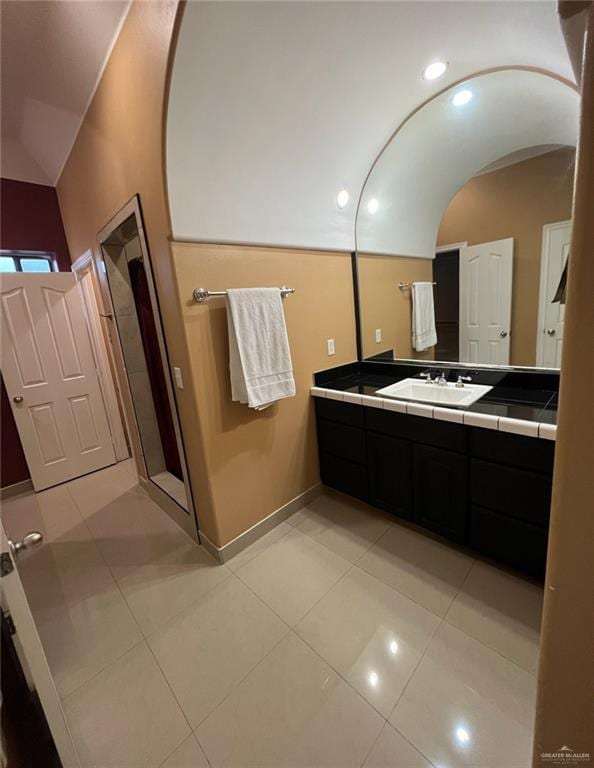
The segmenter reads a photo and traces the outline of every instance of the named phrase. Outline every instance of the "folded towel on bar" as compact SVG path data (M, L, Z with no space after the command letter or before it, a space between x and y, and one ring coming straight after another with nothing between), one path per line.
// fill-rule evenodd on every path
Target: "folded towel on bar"
M262 410L277 400L295 396L296 391L280 288L251 288L247 289L229 289L227 293L230 372L233 401L246 404L251 408Z
M430 282L413 282L412 287L412 346L417 351L423 351L437 344L437 337L435 323L434 301L433 294L433 284Z

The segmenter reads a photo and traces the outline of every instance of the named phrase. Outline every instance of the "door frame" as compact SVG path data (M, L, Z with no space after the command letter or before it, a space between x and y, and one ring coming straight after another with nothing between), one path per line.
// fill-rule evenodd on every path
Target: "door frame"
M45 653L18 571L15 555L9 543L9 537L1 520L0 522L0 547L2 554L2 578L1 602L3 610L8 610L16 631L13 638L18 656L28 683L35 688L63 768L80 768L81 764L54 680Z
M453 250L458 250L463 247L468 247L468 241L463 241L455 243L447 244L439 246L436 246L434 251L437 255L437 253L447 252Z
M123 461L131 456L122 422L120 405L115 386L105 336L100 318L102 314L97 301L97 294L95 287L98 283L94 258L91 250L88 250L73 262L72 267L83 305L93 352L99 373L99 383L105 404L117 461ZM83 285L83 272L90 267L93 290L89 296L85 291Z
M541 247L539 297L537 327L536 332L536 366L540 367L544 367L543 359L544 355L544 333L545 307L547 299L546 293L548 272L548 263L545 267L545 256L549 246L552 232L572 225L572 219L543 225Z
M125 386L134 424L136 440L132 441L139 451L146 478L145 486L153 499L182 528L196 541L200 544L199 523L190 482L185 449L171 373L171 364L165 339L159 301L154 279L151 256L147 241L139 195L135 195L97 234L98 258L103 276L100 282L107 313L114 325L115 333L114 338L118 348L118 355L121 364L118 372L122 379L121 386ZM177 445L179 453L188 510L183 509L150 478L144 457L144 451L127 373L115 315L102 245L113 232L131 216L135 217L139 240L144 260L145 269L157 335L157 339L163 365L164 375Z

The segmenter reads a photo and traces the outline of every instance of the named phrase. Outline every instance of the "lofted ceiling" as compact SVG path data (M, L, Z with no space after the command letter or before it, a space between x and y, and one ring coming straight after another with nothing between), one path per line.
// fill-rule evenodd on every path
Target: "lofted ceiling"
M2 106L1 129L1 171L3 177L54 186L74 141L80 124L129 7L129 0L41 0L4 0L1 4L1 84Z
M174 238L183 239L353 250L356 205L364 180L378 152L407 115L442 88L487 68L517 66L540 68L574 81L573 75L553 1L442 2L316 2L312 3L256 2L190 2L185 9L173 68L167 124L167 180ZM420 76L425 66L436 59L450 62L444 77L428 83ZM336 204L336 194L343 186L351 193L348 205L340 211Z

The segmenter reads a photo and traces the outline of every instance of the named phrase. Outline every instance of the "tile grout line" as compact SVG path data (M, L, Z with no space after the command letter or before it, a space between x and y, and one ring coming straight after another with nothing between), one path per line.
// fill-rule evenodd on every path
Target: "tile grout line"
M94 542L101 558L105 566L109 572L122 598L142 636L146 640L150 637L157 631L167 626L167 623L161 625L153 628L148 634L144 632L133 611L121 586L119 581L105 557L98 542L98 538L95 537L90 526L86 525L86 520L83 516L83 522L84 522L90 535L90 539ZM169 618L167 622L177 619L184 612L197 604L201 598L223 583L223 580L207 589L204 593L186 606L178 611ZM223 563L215 563L216 561L204 547L188 537L188 539L196 548L212 558L217 567L225 569L230 576L234 573ZM75 498L70 494L81 516L82 518L82 513ZM146 494L146 498L153 503L148 494ZM137 568L143 567L140 564ZM154 564L155 560L150 563ZM184 532L180 527L180 531Z
M469 578L475 566L483 562L475 558L468 572L444 616L441 623L444 623L462 633L492 652L498 655L510 663L515 665L521 670L529 674L533 677L537 677L536 673L529 670L497 649L489 645L485 642L452 623L447 618L455 602ZM540 652L540 639L539 641L539 654Z

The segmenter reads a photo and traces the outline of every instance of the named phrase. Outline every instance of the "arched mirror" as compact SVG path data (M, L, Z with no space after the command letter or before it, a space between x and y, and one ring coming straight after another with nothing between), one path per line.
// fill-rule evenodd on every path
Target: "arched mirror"
M563 302L554 301L567 255L570 237L575 150L578 126L579 95L571 85L545 73L524 69L506 69L479 74L444 90L414 112L396 131L371 168L359 201L356 229L361 355L366 360L420 359L481 365L559 367L563 335ZM434 333L428 336L420 331L434 320Z

